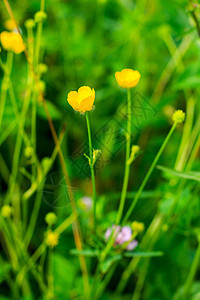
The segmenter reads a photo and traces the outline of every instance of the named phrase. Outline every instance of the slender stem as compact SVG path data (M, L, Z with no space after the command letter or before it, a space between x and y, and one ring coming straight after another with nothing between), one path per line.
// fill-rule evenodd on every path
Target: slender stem
M92 145L91 132L89 119L88 112L86 112L86 119L88 134L89 145L90 161L90 165L91 175L93 191L93 207L94 225L94 231L96 234L96 194L95 177L94 171L93 158L93 150Z
M131 214L134 208L137 203L144 188L155 167L158 161L166 146L175 129L177 125L177 123L174 123L169 132L158 153L157 154L151 166L141 184L137 192L129 209L123 221L124 224L127 221Z
M196 15L195 10L192 10L191 13L191 15L195 23L196 27L199 37L200 37L200 28L199 21Z
M40 188L39 186L36 196L35 201L32 212L30 219L30 221L27 229L26 232L24 240L24 243L25 245L27 249L30 242L34 232L35 227L37 220L37 216L38 216L41 204L43 192L43 186L42 184ZM26 202L27 202L27 200L23 201Z
M37 107L37 103L36 94L32 89L32 85L30 84L30 93L32 97L31 98L31 122L31 144L34 151L35 153L36 151L36 123ZM32 27L27 29L28 43L28 54L31 62L33 63L34 55L34 36ZM32 178L31 180L33 185L33 183L36 177L36 173L37 171L35 163L34 165L33 163L31 167L32 169ZM30 71L29 78L30 83L33 81L32 71L31 73Z
M191 266L190 270L188 274L184 288L184 294L186 298L184 299L189 299L189 297L188 297L190 292L191 286L195 276L197 269L199 265L200 257L200 242L199 240L199 244L197 249L196 252L194 259Z
M34 66L36 70L37 64L38 66L39 58L40 48L42 32L43 26L43 22L39 22L37 28L36 42L35 51ZM44 11L45 1L46 0L41 0L40 7L40 11Z
M144 260L142 266L140 268L138 278L136 285L136 286L133 293L132 300L137 300L141 299L140 296L141 298L142 289L144 284L148 269L150 261L149 257L148 259Z
M7 60L6 65L4 71L4 76L2 82L1 89L1 93L0 97L1 101L0 110L0 127L1 127L4 111L6 100L7 95L7 91L9 87L10 81L10 76L12 68L13 60L13 52L11 51L10 50L7 54Z
M195 101L193 97L191 96L189 99L185 98L187 99L186 104L186 120L184 124L183 133L182 137L181 142L176 160L175 167L175 169L181 171L183 167L184 161L186 158L187 146L192 128L194 116L195 106Z
M130 89L127 89L127 131L126 150L125 168L124 177L122 191L121 196L120 203L116 219L116 224L117 226L120 222L122 215L125 203L127 192L128 182L129 180L130 166L127 162L130 156L131 140L131 93Z
M120 223L123 211L127 193L128 182L129 180L130 166L127 162L129 158L130 154L131 138L131 93L130 89L127 89L127 132L126 151L125 168L124 177L122 191L121 196L120 203L115 223L117 225ZM103 261L107 255L111 248L114 243L115 239L114 230L113 230L111 235L105 248L101 254L100 260Z
M112 277L112 276L116 269L117 265L117 263L114 264L116 265L114 265L110 268L108 272L105 276L101 281L101 283L94 293L94 299L99 299L100 297L103 293L105 289L110 281L110 280Z

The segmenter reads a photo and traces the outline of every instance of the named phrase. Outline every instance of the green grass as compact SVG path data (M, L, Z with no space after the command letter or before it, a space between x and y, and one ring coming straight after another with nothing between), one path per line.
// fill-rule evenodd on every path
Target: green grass
M11 18L16 20L26 48L22 53L16 54L1 47L0 58L0 299L77 299L188 300L200 300L200 243L200 206L199 202L200 160L200 96L199 37L200 4L177 0L168 2L159 0L96 0L12 1L2 0L0 4L0 32L5 31L5 21ZM96 95L93 110L84 115L74 111L67 101L67 94L85 85L94 88ZM117 245L114 231L106 241L105 233L113 224L132 226L133 220L144 224L144 231L132 230L132 238L138 241L137 249L126 251L127 244ZM139 84L128 92L118 86L114 73L125 68L139 70L141 77ZM182 124L173 123L172 115L179 108L187 114ZM58 218L56 224L47 224L44 217L50 212L54 212ZM132 145L139 145L140 149L129 165ZM101 150L101 155L94 159L92 150ZM37 11L46 12L39 15L43 18L38 22ZM36 20L32 28L27 19Z

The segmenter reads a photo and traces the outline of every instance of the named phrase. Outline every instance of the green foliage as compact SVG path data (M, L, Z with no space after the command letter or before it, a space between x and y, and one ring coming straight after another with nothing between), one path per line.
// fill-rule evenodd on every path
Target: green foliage
M200 1L124 0L81 0L21 1L9 1L28 52L17 54L6 51L1 42L0 59L0 275L0 299L78 299L189 300L200 300L199 266L200 254L200 204L199 200L200 162L199 154L200 144L200 96L199 37ZM75 112L67 102L67 94L85 85L95 89L94 109L89 112L92 145L89 150L85 116ZM126 68L138 69L142 76L137 87L131 89L131 123L128 129L126 90L119 87L115 79L115 72ZM106 238L106 232L115 224L121 226L131 226L133 220L144 223L144 232L136 233L131 230L131 239L122 244L117 240L118 234ZM170 139L164 142L172 124L172 115L178 108L186 113L185 123L177 125ZM5 21L9 18L4 0L0 2L0 32L7 30ZM140 147L139 155L132 155L130 150L125 160L126 149L135 145ZM96 225L95 230L93 212L94 186L96 186ZM128 251L126 243L137 239L138 248ZM5 214L1 208L10 205L13 213ZM159 159L147 174L158 152L161 148ZM91 165L94 169L93 187L91 183ZM54 220L45 220L45 216L54 216ZM119 203L125 202L119 213ZM128 218L123 222L128 211Z

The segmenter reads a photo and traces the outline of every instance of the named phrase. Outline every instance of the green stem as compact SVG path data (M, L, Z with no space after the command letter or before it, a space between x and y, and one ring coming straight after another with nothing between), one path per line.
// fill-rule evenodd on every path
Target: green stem
M175 167L175 169L181 171L183 168L184 161L186 160L187 144L187 143L189 139L192 128L194 116L195 106L195 101L193 97L191 96L186 102L186 118L183 130L183 134L182 137L181 142L176 160Z
M0 128L2 124L2 122L5 106L7 94L7 91L9 87L10 80L10 76L12 68L13 60L13 52L11 51L10 50L7 54L7 60L6 65L4 71L5 72L4 75L2 82L1 89L1 93L0 97L1 101L0 110ZM3 66L4 69L4 67L1 61L1 65Z
M121 196L120 203L115 223L117 225L119 224L122 216L123 211L127 193L128 182L129 180L130 166L127 162L129 158L130 154L131 140L131 93L130 89L127 89L127 132L126 151L125 170L124 174L124 178ZM103 261L107 255L111 248L114 243L115 239L114 230L113 230L111 235L105 248L101 255L100 260Z
M86 119L88 134L89 145L90 161L90 165L91 175L93 190L93 207L94 225L94 232L96 232L96 194L95 177L94 173L93 156L93 150L92 145L91 132L89 119L88 112L86 112Z
M120 222L122 215L125 203L127 192L128 183L129 179L130 168L130 164L127 163L129 159L130 155L131 141L131 93L130 89L127 89L127 132L126 151L125 168L124 177L122 191L121 196L120 203L116 219L116 224L117 226Z
M32 212L30 219L29 226L28 226L24 240L25 247L28 248L28 247L33 235L39 212L40 209L43 192L43 185L40 185L42 186L38 188L37 193L35 200L34 206ZM27 202L27 200L24 201Z
M184 288L184 291L185 299L189 299L189 295L191 288L192 283L194 279L197 269L199 265L200 257L200 242L199 240L199 244L193 261L188 275L187 278Z
M177 123L174 123L169 132L158 153L157 154L150 168L142 182L137 192L129 209L123 221L124 224L127 221L131 214L134 208L137 203L144 188L155 167L158 161L166 146L175 129L177 125Z
M37 28L36 40L35 53L35 58L34 62L35 70L37 66L39 61L39 56L41 41L42 32L43 26L43 22L39 22ZM45 1L46 0L41 0L40 7L40 11L44 11Z
M32 97L32 101L31 102L32 106L31 115L31 145L35 153L36 151L36 124L37 106L37 102L36 93L33 92L31 88L30 94L31 92ZM29 41L28 46L28 52L31 63L33 63L34 55L34 39L33 30L32 28L28 28L27 30L28 40ZM34 164L33 163L31 167L32 169L32 180L31 178L32 183L33 183L36 177L36 165ZM33 79L30 75L30 82L34 81L33 80ZM32 88L32 84L31 87Z

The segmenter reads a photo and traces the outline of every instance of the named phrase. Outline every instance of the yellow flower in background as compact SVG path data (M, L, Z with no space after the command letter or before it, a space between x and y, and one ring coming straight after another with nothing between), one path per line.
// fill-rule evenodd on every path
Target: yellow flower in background
M78 93L77 91L71 91L68 95L67 99L68 103L72 106L73 109L82 113L84 113L87 111L88 111L92 110L95 98L95 91L94 89L87 86L83 86L78 89Z
M19 33L14 32L10 32L4 31L0 34L0 37L1 43L4 49L8 51L12 51L17 54L19 54L25 50L25 47L22 38Z
M131 226L132 230L138 233L142 232L144 229L144 224L141 222L133 221L135 222L132 222Z
M57 246L59 238L59 235L56 233L50 230L46 233L46 242L47 246L51 247L49 248L55 248L53 247Z
M172 118L172 120L176 123L182 123L185 119L185 113L181 110L176 110L173 115Z
M116 72L115 75L117 82L118 83L120 87L125 88L131 88L135 87L138 83L140 79L141 75L140 74L137 70L128 69L124 69L120 72Z
M7 30L12 31L16 28L16 24L15 23L12 19L9 19L4 22L4 26Z

